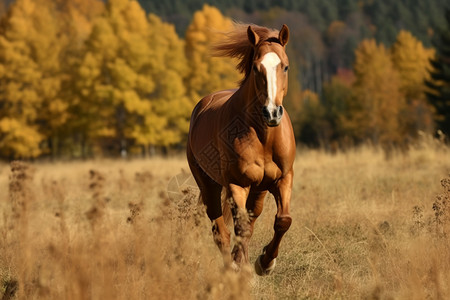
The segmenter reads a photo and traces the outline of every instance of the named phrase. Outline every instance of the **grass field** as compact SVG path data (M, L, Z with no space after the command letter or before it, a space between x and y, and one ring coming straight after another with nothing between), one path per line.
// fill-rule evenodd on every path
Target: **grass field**
M56 163L17 163L0 165L0 295L5 299L362 299L450 299L450 198L450 149L438 142L426 140L405 152L393 153L388 160L382 152L367 146L357 150L332 154L320 151L300 150L296 159L292 204L293 223L281 245L277 268L271 276L257 277L251 269L237 273L223 270L221 257L213 241L209 222L202 208L197 205L196 188L183 184L184 193L174 193L174 188L189 178L187 164L184 156L141 160L119 161L100 160L96 161ZM275 207L273 197L267 197L264 212L258 220L250 246L250 258L253 263L265 244L271 239ZM179 182L170 180L178 175Z

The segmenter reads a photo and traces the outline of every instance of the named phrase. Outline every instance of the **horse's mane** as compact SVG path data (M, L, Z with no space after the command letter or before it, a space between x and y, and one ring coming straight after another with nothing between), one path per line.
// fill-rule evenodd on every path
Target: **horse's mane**
M278 42L278 32L279 31L251 24L234 23L234 27L232 31L223 33L223 39L220 40L212 45L212 55L218 57L227 57L236 58L240 60L236 67L239 72L245 75L243 79L238 83L242 84L248 77L251 71L254 53L254 49L248 40L247 29L250 25L255 33L260 37L260 41L265 41L271 39L276 39Z

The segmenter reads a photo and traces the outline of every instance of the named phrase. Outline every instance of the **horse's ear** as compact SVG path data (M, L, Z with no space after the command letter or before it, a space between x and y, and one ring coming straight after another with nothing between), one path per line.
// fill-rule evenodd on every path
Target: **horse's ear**
M279 39L280 43L283 47L288 43L289 37L289 29L284 23L280 31L279 32Z
M253 30L251 26L248 26L247 31L248 38L251 44L255 47L258 43L260 38L259 37L257 33Z

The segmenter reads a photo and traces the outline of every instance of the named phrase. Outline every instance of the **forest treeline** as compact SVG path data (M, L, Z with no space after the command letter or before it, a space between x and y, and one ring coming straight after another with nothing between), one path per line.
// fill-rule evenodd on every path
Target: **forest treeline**
M399 32L403 30L407 30L427 47L431 46L432 37L437 30L445 25L445 20L443 12L450 2L438 0L339 0L241 0L211 0L206 2L218 8L226 15L236 20L278 28L279 23L286 22L290 24L296 32L296 42L295 49L301 58L298 62L300 68L299 79L303 88L311 90L321 94L323 83L327 81L341 68L351 69L354 61L354 51L359 43L364 39L373 38L378 42L390 47L395 41ZM201 10L204 1L192 0L170 0L166 1L150 0L139 0L143 8L158 15L164 20L174 24L179 35L183 37L195 11Z
M331 148L346 147L369 141L386 147L407 145L421 132L432 133L445 117L445 100L443 111L429 99L442 99L442 88L447 81L439 67L439 61L446 52L437 51L431 42L447 24L442 6L438 1L427 1L426 10L420 10L421 1L400 1L387 11L387 1L307 1L280 1L274 9L272 1L217 1L216 6L202 5L197 1L73 0L14 0L8 5L0 1L0 157L4 159L41 157L90 157L100 155L145 155L154 153L155 149L183 148L188 130L190 113L199 98L213 91L235 87L242 76L235 69L235 60L210 57L210 45L220 37L220 32L232 29L232 19L278 28L285 23L291 28L291 36L287 51L290 58L289 91L285 104L293 121L297 141L308 145ZM398 17L396 22L377 27L384 13ZM171 22L177 15L186 17L189 22ZM433 12L434 16L422 15L428 11ZM419 4L412 10L409 4Z

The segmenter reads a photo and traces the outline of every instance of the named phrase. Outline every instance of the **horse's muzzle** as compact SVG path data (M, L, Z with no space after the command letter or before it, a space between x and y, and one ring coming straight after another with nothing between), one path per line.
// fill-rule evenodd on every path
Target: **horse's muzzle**
M281 119L283 115L283 108L281 105L269 110L268 106L263 106L262 111L262 113L264 120L269 127L275 127L279 125L281 123Z

